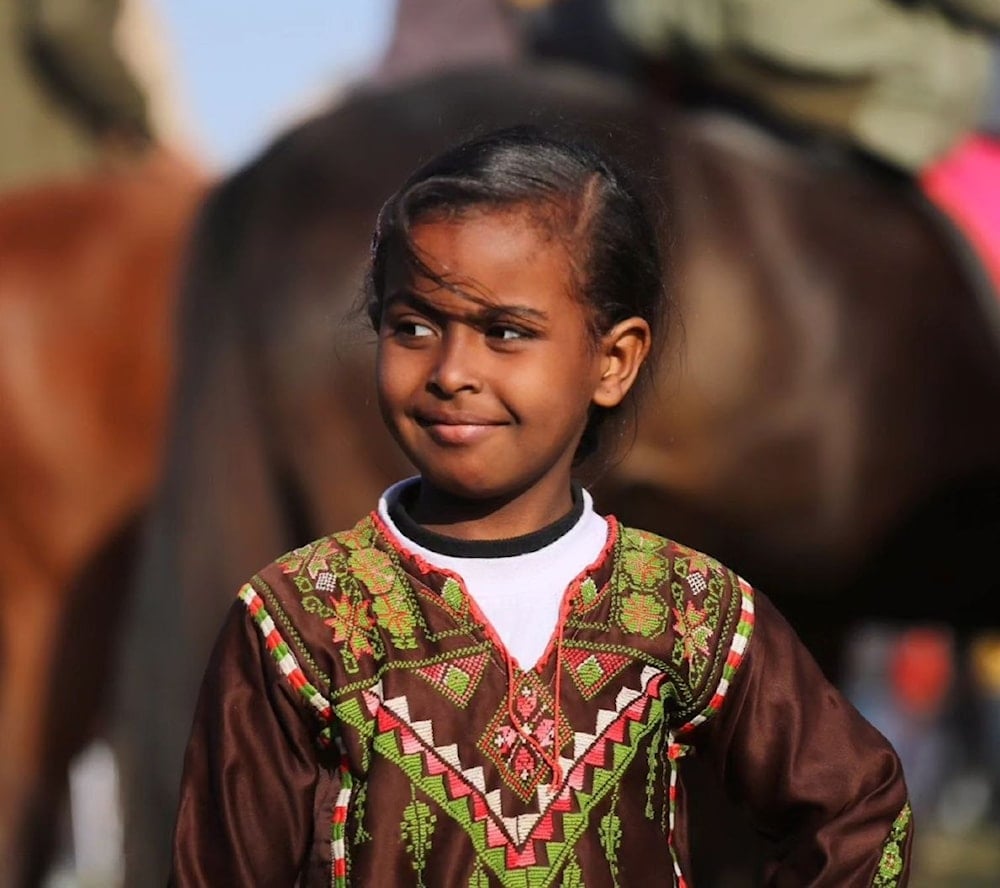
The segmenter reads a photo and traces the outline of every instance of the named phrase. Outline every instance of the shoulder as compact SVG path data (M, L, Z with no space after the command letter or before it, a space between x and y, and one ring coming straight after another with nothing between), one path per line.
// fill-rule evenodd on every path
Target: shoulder
M290 551L279 557L258 575L270 585L294 589L295 596L300 599L340 597L345 576L357 574L377 588L380 575L389 578L392 574L392 558L378 545L379 533L373 517L369 514L351 529L322 537Z
M663 655L673 674L678 697L675 727L689 729L705 721L720 709L730 684L741 667L753 631L755 593L750 584L716 558L678 542L641 530L622 526L620 530L619 559L623 593L617 597L615 619L627 632L648 635L655 630L667 648Z
M394 583L394 568L391 556L378 546L379 534L372 516L367 516L350 530L327 535L283 554L245 583L237 594L282 673L292 664L323 693L335 693L338 673L346 662L349 672L356 672L359 659L376 652L375 621L370 603L371 595ZM303 678L288 676L295 684Z

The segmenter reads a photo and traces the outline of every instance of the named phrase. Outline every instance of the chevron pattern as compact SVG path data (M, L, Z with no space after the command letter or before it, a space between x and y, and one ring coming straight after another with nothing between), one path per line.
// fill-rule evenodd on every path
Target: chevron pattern
M464 765L458 744L436 745L431 721L412 718L406 696L385 699L381 681L361 694L367 725L355 725L373 736L374 750L397 764L420 791L433 800L467 832L482 862L495 873L506 888L541 888L551 885L572 855L572 849L584 830L591 810L610 790L633 758L641 739L658 725L664 714L659 692L666 673L646 666L638 688L623 687L617 694L614 709L599 709L592 732L573 732L571 756L560 758L565 778L556 789L544 782L535 787L535 812L511 816L503 811L500 787L487 787L482 766ZM356 722L362 707L337 705L338 714L348 722Z

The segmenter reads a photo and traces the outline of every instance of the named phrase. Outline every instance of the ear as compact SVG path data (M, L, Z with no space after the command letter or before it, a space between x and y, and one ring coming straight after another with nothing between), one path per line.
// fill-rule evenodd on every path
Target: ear
M599 347L601 366L601 374L592 399L595 405L611 409L621 403L635 382L640 369L650 350L652 337L649 324L641 317L631 317L618 323L601 338Z

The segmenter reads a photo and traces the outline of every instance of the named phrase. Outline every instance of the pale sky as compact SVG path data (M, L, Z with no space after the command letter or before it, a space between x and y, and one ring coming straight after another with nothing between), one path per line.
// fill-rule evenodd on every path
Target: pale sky
M176 63L181 96L198 149L212 166L224 170L246 160L263 147L278 129L337 91L338 87L360 75L376 61L388 40L394 0L149 0L166 31L170 52Z

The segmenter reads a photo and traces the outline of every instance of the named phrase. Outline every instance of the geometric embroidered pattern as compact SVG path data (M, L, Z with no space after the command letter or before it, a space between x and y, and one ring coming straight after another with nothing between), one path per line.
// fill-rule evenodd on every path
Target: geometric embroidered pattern
M497 765L500 776L508 787L526 802L532 798L540 782L552 776L551 769L538 752L535 743L552 756L555 724L552 697L535 670L524 673L517 673L513 690L513 706L518 720L513 723L506 696L487 726L478 744L480 751ZM555 748L559 751L571 740L572 732L563 720Z
M752 634L754 619L753 589L744 579L737 577L738 584L741 594L741 611L739 621L731 642L720 680L713 695L703 710L678 729L677 734L686 733L715 715L721 708L731 682L738 670Z
M494 638L476 630L481 619L458 577L446 575L396 548L394 539L372 515L353 530L297 549L278 561L304 611L315 619L338 658L328 677L297 635L282 638L264 607L265 588L240 591L281 673L320 717L324 741L333 740L333 723L358 732L363 760L353 765L367 772L371 753L405 773L412 790L409 806L401 799L398 835L419 882L443 835L458 828L469 839L477 861L471 884L486 884L488 870L507 888L533 888L581 882L579 841L596 831L609 849L620 843L615 802L602 818L593 810L613 792L638 754L648 769L645 801L650 812L658 761L669 760L670 776L664 774L662 823L678 886L684 883L673 844L677 757L686 749L678 740L718 711L743 660L755 618L751 588L715 560L651 534L609 524L608 552L613 552L612 573L598 584L586 574L569 591L556 646L556 682L508 666L508 687L498 700L495 686L479 705L487 669L499 661ZM334 807L330 836L334 885L344 884L349 869L345 829L352 802L350 773L345 770ZM574 687L573 720L555 714L554 697L560 675ZM338 702L332 706L300 669L296 654ZM447 652L437 646L444 637L468 639L465 646ZM429 632L430 616L451 623L441 636ZM607 632L626 636L600 643L593 634ZM404 566L407 561L430 579L426 583ZM892 876L892 848L885 856L885 871ZM380 677L393 673L389 697ZM447 729L453 743L435 742ZM474 733L455 724L475 724ZM364 805L362 783L356 805Z
M564 779L555 789L546 780L536 784L534 812L512 816L503 812L499 787L487 788L483 767L464 768L458 744L436 746L432 722L412 718L406 696L385 699L381 681L362 693L364 713L354 698L334 706L340 719L372 737L375 750L401 768L420 792L433 799L468 834L478 856L506 888L546 888L554 883L572 857L574 846L587 825L590 810L608 794L633 759L641 739L657 727L663 717L663 704L658 695L666 674L651 667L643 667L640 688L623 687L616 696L615 710L598 709L593 733L572 732L570 757L560 756Z
M590 700L631 662L632 658L626 655L582 649L576 649L566 646L563 650L563 660L567 672L584 698Z
M445 697L460 707L464 709L477 688L486 666L490 660L490 653L484 652L479 654L459 656L449 660L444 660L413 670Z

